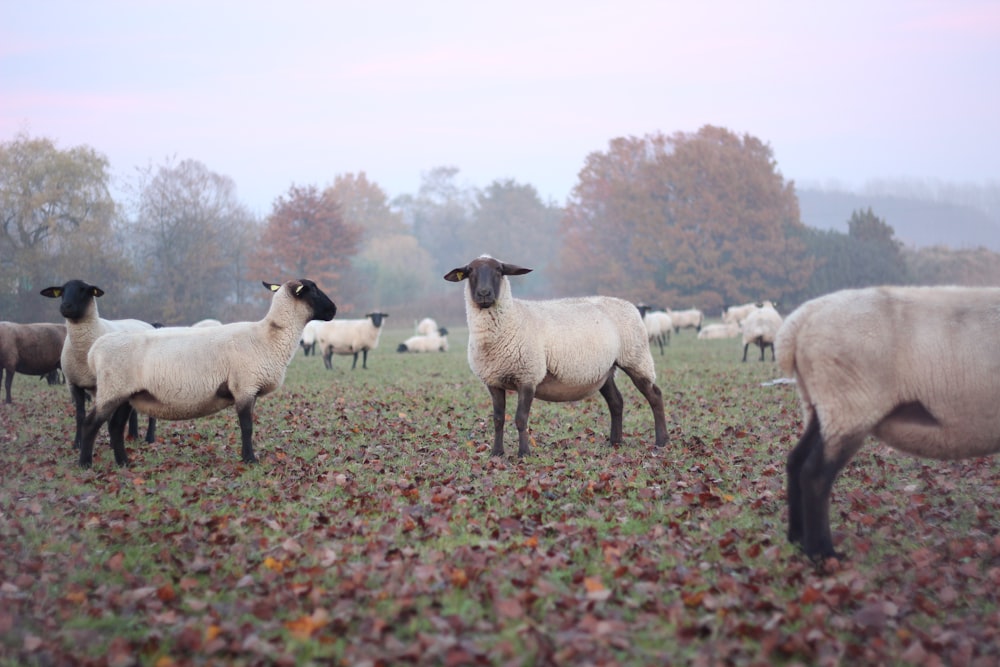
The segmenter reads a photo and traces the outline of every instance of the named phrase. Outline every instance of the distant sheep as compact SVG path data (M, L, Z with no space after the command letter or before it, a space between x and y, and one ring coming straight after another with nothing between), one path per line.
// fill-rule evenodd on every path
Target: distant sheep
M415 327L415 331L416 335L431 336L438 332L440 328L437 323L433 318L427 317L419 321Z
M704 318L702 311L692 308L692 309L676 311L672 310L668 311L675 333L679 333L681 329L690 328L700 332Z
M304 356L316 355L316 336L322 321L318 320L310 320L305 326L303 330L300 345L304 352Z
M700 340L725 339L738 337L740 334L740 326L736 322L704 325L696 337Z
M829 500L835 478L871 435L892 448L920 457L947 460L990 455L1000 451L1000 345L1000 289L951 287L881 287L840 291L806 302L789 316L778 333L776 344L781 372L796 379L803 415L803 435L787 458L788 539L816 561L836 556L830 531Z
M664 353L664 346L669 344L671 332L673 325L671 316L666 312L644 304L641 304L637 306L646 328L649 342L657 344L662 356Z
M447 337L448 331L445 327L440 327L430 335L414 335L398 345L397 352L401 353L412 352L447 352L449 348Z
M774 302L768 301L763 301L761 302L753 302L735 306L731 306L725 309L722 315L722 322L725 324L733 323L738 324L743 322L749 314L758 308L765 307L775 308Z
M221 320L210 318L206 318L208 319L203 319L191 325L191 327L195 328L217 326L221 326L222 324Z
M645 397L654 415L656 448L666 445L667 435L661 390L655 383L655 368L644 324L635 305L620 299L602 296L526 302L512 297L508 276L525 274L532 271L485 255L447 273L443 278L454 283L468 280L465 303L469 333L468 356L470 367L486 386L492 398L494 433L492 456L502 456L507 391L517 392L518 402L514 420L518 433L518 457L530 454L528 424L531 405L535 398L548 401L577 401L599 391L607 403L611 418L610 444L622 443L623 398L614 381L615 370L621 368Z
M383 320L388 317L388 313L378 312L367 313L364 319L339 320L323 323L317 331L317 344L323 355L324 363L327 369L332 369L332 358L333 354L344 355L353 355L352 370L356 368L359 353L363 353L363 368L367 370L367 356L369 351L377 348L382 328Z
M48 377L53 373L58 373L63 345L66 335L66 328L65 324L0 322L0 376L6 373L4 380L5 396L4 403L12 404L11 391L14 372L30 375Z
M746 362L748 349L750 344L756 344L760 349L760 361L765 361L765 348L770 347L773 362L775 358L774 340L782 323L782 318L774 308L769 305L762 307L756 308L743 320L742 327L743 353L743 361Z
M80 448L85 409L86 394L95 390L96 378L87 363L87 355L94 342L102 335L113 332L135 332L155 329L153 325L136 319L106 320L99 316L96 299L104 295L104 291L81 280L71 280L61 286L55 286L42 289L40 294L47 297L60 299L60 314L65 318L66 336L61 354L61 366L67 381L76 412L76 431L74 439L74 449ZM155 442L155 419L150 418L147 426L146 442ZM129 436L138 437L137 421L134 414L129 421Z
M86 419L80 454L80 466L91 466L94 440L102 424L108 420L116 463L122 467L128 462L119 426L123 425L131 406L144 413L167 420L192 419L209 415L231 406L235 407L241 432L242 460L246 463L256 462L252 441L254 409L257 399L280 388L301 336L305 324L311 319L330 320L336 313L336 306L311 280L288 281L282 285L262 283L274 293L267 315L258 322L237 322L216 327L164 329L138 334L115 333L105 335L95 342L89 353L89 365L97 380L94 408Z

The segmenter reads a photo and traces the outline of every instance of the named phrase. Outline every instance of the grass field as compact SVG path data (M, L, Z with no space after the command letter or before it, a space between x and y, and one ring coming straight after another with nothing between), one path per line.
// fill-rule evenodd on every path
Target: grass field
M600 396L576 404L535 403L531 417L533 452L526 460L489 458L492 425L489 395L466 365L464 329L455 328L448 354L400 355L393 350L411 331L386 330L365 371L336 356L333 372L298 352L281 391L259 400L255 436L260 465L246 466L239 461L239 431L233 410L194 422L160 422L157 443L128 442L131 466L119 470L102 434L91 471L78 468L69 440L73 422L68 390L18 375L12 405L0 405L0 664L181 665L224 664L464 665L839 664L997 664L1000 659L1000 504L997 500L998 463L994 458L942 464L909 458L873 444L850 464L835 487L831 515L836 541L849 558L819 571L785 542L784 457L799 437L799 415L794 386L760 386L779 375L774 363L742 362L737 341L696 341L690 332L679 334L656 364L667 407L670 444L654 452L650 409L623 375L618 383L626 399L624 445L607 446L609 421ZM517 450L510 399L507 451Z

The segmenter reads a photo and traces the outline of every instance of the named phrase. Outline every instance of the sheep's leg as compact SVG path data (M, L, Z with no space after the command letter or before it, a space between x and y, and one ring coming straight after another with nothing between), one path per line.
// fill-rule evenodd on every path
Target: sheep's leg
M368 349L366 348L362 350L363 360L363 369L367 370L367 359Z
M494 442L491 452L491 456L504 456L503 433L505 423L506 397L505 389L493 387L488 387L493 406Z
M840 447L831 447L829 443L824 442L819 427L814 437L819 444L805 445L808 452L804 453L799 475L802 512L802 550L813 560L817 562L829 557L840 557L833 547L829 518L829 503L833 484L839 472L863 443L863 436L850 436L841 438ZM828 451L837 451L837 456L831 460L827 456Z
M759 361L761 362L765 361L765 352L766 344L763 340L759 340L758 343L760 350L760 356Z
M10 370L11 371L6 372L5 381L5 390L6 394L4 403L8 404L12 404L11 395L11 388L13 379L14 371ZM0 375L4 374L4 369L0 369Z
M745 362L747 361L747 353L749 345L749 343L745 343L743 351L743 356L742 361Z
M116 464L121 467L127 466L128 460L124 442L125 439L124 434L126 422L136 419L136 412L128 403L124 403L115 410L108 421L109 436L112 449L114 453Z
M117 410L123 406L106 406L100 413L96 407L87 415L80 426L79 465L84 468L90 468L92 464L93 451L94 443L101 427L112 417L117 414ZM118 422L117 437L124 441L124 430L127 419L128 413L123 411L124 419ZM112 448L114 448L114 427L109 423L109 435L112 441ZM125 402L124 407L131 411L131 406ZM116 451L116 461L118 456Z
M353 357L352 370L356 370L356 365L358 358L358 352L354 352Z
M333 357L332 347L323 351L323 360L325 368L332 371L332 355Z
M773 342L769 344L770 349L772 353L772 362L776 361L775 357L775 353L774 344Z
M794 544L802 544L804 532L803 517L803 505L801 471L805 461L815 448L822 447L818 417L813 414L809 419L798 443L787 456L786 463L786 499L788 511L788 526L787 539Z
M237 405L237 412L238 420L241 432L242 448L241 454L244 463L256 463L257 459L254 454L252 438L253 434L253 412L256 400L256 396L252 396L249 400Z
M71 384L70 389L71 397L75 406L76 416L76 432L73 445L74 449L80 450L82 443L83 426L86 415L85 407L86 393L82 387Z
M667 431L664 410L662 392L652 379L635 373L627 368L622 368L629 377L635 386L646 399L653 413L654 418L655 436L654 447L664 447L667 443Z
M138 413L133 409L128 416L128 439L136 439L139 437L138 422Z
M155 442L156 434L156 419L153 417L149 417L147 425L147 428L145 440L147 443L151 443Z
M610 443L613 447L622 443L623 437L623 398L614 381L614 376L612 373L600 388L600 392L606 401L609 409L611 420Z
M518 402L515 414L515 423L518 433L518 457L521 458L530 454L530 438L528 430L528 423L530 411L534 396L535 390L533 386L522 386L518 391Z

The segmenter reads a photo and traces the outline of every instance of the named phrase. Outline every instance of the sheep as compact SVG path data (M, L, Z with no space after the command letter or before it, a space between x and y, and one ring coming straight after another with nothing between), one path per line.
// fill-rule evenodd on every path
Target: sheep
M704 317L702 311L693 308L688 310L676 311L668 311L672 322L675 333L679 333L682 328L693 328L700 333Z
M447 337L448 331L445 327L440 327L430 335L414 335L398 345L397 352L401 353L410 352L430 352L434 351L447 352L449 348Z
M662 356L664 353L664 344L669 345L670 334L673 327L672 320L669 314L662 310L653 309L654 307L643 304L637 306L645 324L649 341L654 342L658 345Z
M415 335L433 336L439 330L439 326L433 318L427 317L418 322L415 327Z
M331 320L336 314L336 306L312 280L300 279L279 285L262 282L274 293L267 315L258 322L237 322L216 327L163 329L145 333L114 333L103 336L94 343L88 356L88 363L97 380L94 406L86 419L79 463L84 468L91 467L94 440L102 424L108 420L116 463L121 467L128 463L120 427L132 406L139 411L161 419L175 420L201 418L231 406L235 406L241 433L243 463L257 462L252 443L254 410L257 399L280 388L306 323L311 319Z
M696 337L700 340L725 339L738 337L740 333L740 325L734 321L729 323L713 324L705 325Z
M211 318L207 318L198 321L191 325L192 328L208 327L215 326L221 326L221 321L217 319Z
M782 318L774 308L768 305L754 309L742 322L743 362L747 362L747 351L751 343L758 345L760 349L760 361L765 361L765 348L770 347L772 354L772 361L775 360L775 347L774 343L777 332L782 323Z
M608 405L611 418L610 444L617 445L622 441L623 398L614 381L615 369L621 367L646 399L654 415L656 448L668 442L662 394L655 382L655 367L645 328L636 307L626 300L603 296L537 301L513 299L508 276L526 274L532 270L499 261L485 254L466 265L449 271L443 279L453 282L469 281L464 296L469 335L468 358L471 370L486 386L492 399L494 432L492 456L502 456L507 391L517 391L518 401L515 415L519 458L529 454L528 421L532 400L577 401L599 391Z
M81 280L71 280L60 286L47 287L39 293L45 297L60 299L60 313L65 319L66 335L61 354L61 367L68 383L76 412L76 431L74 439L74 449L80 448L85 409L86 394L94 391L96 379L87 363L87 355L93 343L104 334L117 331L134 332L154 329L154 325L135 319L107 320L99 316L96 299L104 295L104 291ZM145 442L151 443L155 441L155 419L150 418L147 427ZM137 419L133 414L129 420L129 437L138 437Z
M65 324L35 323L24 324L11 322L0 322L0 378L6 373L4 384L6 404L12 404L11 391L14 372L50 378L53 373L58 373L61 354L66 335L66 328Z
M834 551L829 524L829 500L834 480L870 435L894 449L920 457L947 460L985 456L1000 452L1000 347L996 346L1000 323L1000 289L953 287L876 287L835 292L804 303L787 318L778 334L776 345L781 373L795 378L803 416L803 433L786 459L788 518L788 538L816 562L840 555Z
M722 323L727 324L734 323L738 324L743 322L749 314L758 308L765 307L777 308L773 302L767 300L759 302L752 302L736 306L731 306L725 309L722 314Z
M304 327L300 344L304 352L304 356L315 355L316 349L316 334L319 327L322 323L320 320L310 320Z
M332 369L332 354L346 355L353 354L352 370L355 370L359 352L363 354L363 368L367 370L367 357L369 350L377 349L383 321L389 314L381 312L367 313L364 319L339 320L322 324L317 331L317 343L322 355L326 369Z

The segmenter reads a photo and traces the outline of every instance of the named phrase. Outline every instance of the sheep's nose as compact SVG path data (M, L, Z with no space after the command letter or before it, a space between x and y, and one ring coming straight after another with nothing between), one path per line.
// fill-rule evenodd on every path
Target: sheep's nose
M476 290L476 297L480 299L486 299L492 297L492 290L487 287L481 287Z

